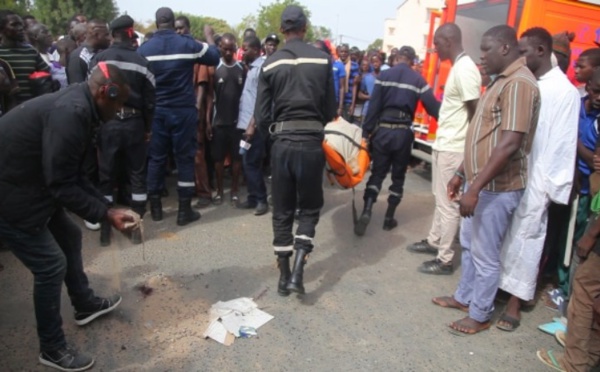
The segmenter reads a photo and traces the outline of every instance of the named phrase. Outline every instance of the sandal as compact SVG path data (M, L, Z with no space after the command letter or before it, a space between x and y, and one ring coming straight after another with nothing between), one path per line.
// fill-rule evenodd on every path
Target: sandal
M221 194L217 194L213 199L213 204L217 205L221 205L223 202L223 195Z
M557 330L554 335L557 342L564 348L566 343L566 332L561 330Z
M236 206L239 202L239 198L237 194L231 194L231 196L230 201L232 205Z
M549 350L542 349L537 351L536 355L541 362L557 371L566 371L562 364L563 356L559 354L555 355L553 351Z
M512 332L516 330L520 325L520 320L517 319L510 316L505 313L503 313L500 317L496 324L496 327L501 330L508 332ZM501 322L508 324L506 325L502 325Z

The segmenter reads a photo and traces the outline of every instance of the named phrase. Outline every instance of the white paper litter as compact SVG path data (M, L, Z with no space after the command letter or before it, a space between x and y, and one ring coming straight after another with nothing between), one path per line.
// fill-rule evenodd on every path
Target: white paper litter
M204 338L210 338L227 346L231 345L235 337L240 337L239 331L240 327L249 327L257 329L265 324L275 317L259 309L257 304L251 298L239 298L225 302L219 301L211 306L209 315L210 323L204 334Z

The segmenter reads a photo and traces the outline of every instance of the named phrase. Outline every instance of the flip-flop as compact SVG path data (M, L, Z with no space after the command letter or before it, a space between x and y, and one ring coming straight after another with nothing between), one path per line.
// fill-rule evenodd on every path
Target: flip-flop
M477 330L471 329L474 332L465 332L455 329L450 326L449 327L449 332L454 335L462 337L471 336L481 332L487 330L491 327L491 322L488 321L487 323L481 324L481 328ZM464 319L461 319L461 320L457 321L460 322Z
M516 330L520 325L520 320L517 319L510 316L505 313L504 313L500 316L499 320L496 323L496 327L501 330L508 332L512 332ZM510 326L501 325L500 322L504 322L509 324Z
M539 350L538 350L536 354L539 360L543 363L549 367L554 369L554 370L563 372L566 371L561 365L558 361L552 350L548 350L543 349Z
M432 298L432 302L436 305L444 308L448 308L460 310L464 312L468 313L469 309L469 307L461 304L452 297L454 296L443 296L441 297L436 297ZM457 302L459 304L458 306L454 305L451 304L451 301Z
M566 332L561 330L557 330L554 335L556 340L563 348L565 347L566 339Z
M213 198L213 204L217 205L221 205L223 202L223 196L219 194Z

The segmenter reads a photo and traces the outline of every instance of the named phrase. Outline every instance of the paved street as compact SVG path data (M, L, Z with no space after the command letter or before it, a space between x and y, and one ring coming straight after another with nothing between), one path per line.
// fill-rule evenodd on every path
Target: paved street
M555 315L541 304L524 316L521 327L512 334L494 328L476 336L460 337L449 334L447 324L464 316L460 311L438 308L431 303L431 297L453 293L461 271L449 277L425 276L416 271L417 266L429 257L408 253L405 248L407 244L424 238L430 226L433 203L429 180L423 169L408 173L404 199L397 212L399 227L391 232L381 230L388 191L383 192L374 210L375 214L365 236L357 239L352 233L351 192L327 187L325 207L317 230L316 247L306 268L305 281L307 293L303 298L278 296L276 292L277 271L271 245L271 215L257 217L226 204L204 210L201 221L182 228L175 226L175 189L165 205L167 213L163 222L145 221L145 247L132 245L115 233L112 247L100 248L97 232L84 231L84 263L93 288L101 295L121 291L124 301L117 311L82 328L75 325L71 306L64 290L62 302L64 328L69 342L97 357L94 371L547 371L534 354L539 347L560 349L553 338L536 329ZM0 251L0 262L6 267L0 273L0 371L48 371L37 362L38 346L32 300L32 276L8 251ZM259 338L237 340L230 348L201 337L208 323L208 310L211 304L238 297L255 297L260 307L276 318L258 330ZM145 283L154 290L146 297L135 287ZM356 200L362 208L362 187L358 187Z

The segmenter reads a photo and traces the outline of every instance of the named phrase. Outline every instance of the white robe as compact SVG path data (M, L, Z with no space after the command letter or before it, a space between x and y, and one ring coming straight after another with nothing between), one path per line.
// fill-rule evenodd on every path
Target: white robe
M581 102L579 93L559 68L555 67L538 80L541 99L540 115L531 150L528 159L528 180L526 189L505 236L501 252L502 270L499 288L527 302L534 297L540 260L544 245L547 225L547 211L550 201L561 204L568 204L574 175L580 106Z

